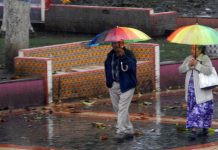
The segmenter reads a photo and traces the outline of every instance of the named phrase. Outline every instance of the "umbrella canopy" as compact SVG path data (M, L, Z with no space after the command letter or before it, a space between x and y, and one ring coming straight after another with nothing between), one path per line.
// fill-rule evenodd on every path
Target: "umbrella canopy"
M105 31L99 34L91 40L88 44L89 45L97 45L102 43L113 42L124 41L126 43L134 42L145 41L151 39L148 35L143 32L139 30L134 28L124 27L115 27L113 28Z
M215 30L209 27L197 24L193 25L191 25L182 27L173 32L167 39L169 41L175 43L185 44L192 45L211 45L218 44L218 32Z

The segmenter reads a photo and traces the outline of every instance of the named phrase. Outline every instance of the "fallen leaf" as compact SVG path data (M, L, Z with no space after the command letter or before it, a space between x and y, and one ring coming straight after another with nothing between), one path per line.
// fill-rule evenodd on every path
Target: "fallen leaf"
M70 111L70 113L81 113L81 111L77 110L74 110Z
M135 120L148 120L148 117L144 116L139 116L135 117Z
M28 111L32 110L28 107L23 108L27 111Z
M138 93L138 94L139 99L142 95L141 93Z
M185 103L183 103L182 106L182 108L187 108L187 104Z
M174 102L174 104L179 105L181 103L179 102Z
M141 102L137 104L139 105L137 106L143 107L145 105Z
M0 117L0 122L3 122L1 123L5 122L5 120L1 118Z
M92 126L97 128L100 129L105 129L106 127L107 126L103 123L97 122L92 122Z
M176 106L168 106L164 107L164 109L168 110L171 109L175 109L179 107Z
M209 135L214 135L215 133L215 129L213 128L209 128L208 131Z
M71 3L71 0L61 0L63 4L67 4Z
M146 113L145 113L144 113L141 112L136 114L140 115L146 115Z
M81 100L82 104L83 104L87 106L92 106L96 101L83 100L82 102Z
M103 141L105 140L108 140L108 136L105 134L106 135L102 135L98 138Z
M139 136L143 136L145 134L141 131L136 130L134 133L134 135L138 137Z
M170 106L167 108L172 109L176 109L178 107L176 106Z
M149 117L154 117L154 114L148 114Z
M176 124L176 128L177 132L184 132L188 130L185 126L186 125L180 124Z
M48 111L49 114L53 114L53 111L51 110Z
M74 106L67 106L67 108L72 109L70 108L74 108Z
M155 129L151 129L150 132L155 132L156 130Z
M44 117L38 116L34 118L36 120L40 120Z
M99 99L101 99L105 96L101 95L98 95L97 98Z
M152 105L152 103L150 102L149 102L146 101L142 103L145 105Z
M44 111L48 109L44 107L42 107L42 108L40 109Z

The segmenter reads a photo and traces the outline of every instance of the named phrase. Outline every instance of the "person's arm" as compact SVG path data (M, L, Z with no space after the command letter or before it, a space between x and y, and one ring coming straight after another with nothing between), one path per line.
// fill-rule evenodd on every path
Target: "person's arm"
M106 81L106 85L109 89L110 87L111 89L112 83L111 81L112 81L111 66L111 54L112 56L111 51L107 56L107 57L104 64L105 66L105 73Z
M189 64L191 59L191 56L190 56L186 57L186 58L183 63L179 66L179 72L181 73L185 73L191 69L192 69Z
M202 63L198 61L196 65L195 64L195 69L202 73L206 75L210 75L212 72L212 63L210 59L207 55L204 55L202 61Z

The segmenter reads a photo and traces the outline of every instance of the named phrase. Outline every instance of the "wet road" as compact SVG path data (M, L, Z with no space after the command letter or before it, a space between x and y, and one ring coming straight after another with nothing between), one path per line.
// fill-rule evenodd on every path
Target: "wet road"
M190 149L186 146L201 146L202 149L205 143L218 142L218 133L211 132L211 134L207 137L200 137L194 141L189 141L187 131L183 130L185 121L186 111L186 107L184 104L184 96L182 92L174 93L169 93L165 94L153 94L149 95L135 96L138 101L133 101L130 108L131 118L136 131L136 135L132 141L126 141L120 144L114 142L112 139L114 135L115 115L112 111L112 108L109 99L96 99L90 101L95 103L90 106L82 102L74 102L56 105L52 105L47 107L32 108L16 111L9 111L5 113L0 112L0 150L19 149L29 149L44 150L48 149L73 150L96 150L100 149L111 150L152 150L175 149L177 148ZM216 103L217 96L215 96L215 106L216 106L213 124L213 128L218 128L217 104ZM207 149L214 145L206 145ZM217 147L217 143L212 143Z

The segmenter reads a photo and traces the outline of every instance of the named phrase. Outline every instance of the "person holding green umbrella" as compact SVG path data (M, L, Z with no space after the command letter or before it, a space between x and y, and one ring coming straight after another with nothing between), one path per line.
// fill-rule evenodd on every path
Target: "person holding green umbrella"
M202 74L208 75L212 74L212 63L209 57L205 53L206 47L202 45L211 45L218 44L218 35L217 31L209 27L197 24L193 25L185 26L179 28L170 35L167 39L169 41L175 43L192 45L192 55L185 58L184 62L180 65L179 70L182 73L186 73L185 86L185 99L187 103L187 115L186 128L190 129L190 133L189 138L192 140L196 139L198 135L205 136L208 134L208 130L211 126L214 106L213 102L213 98L212 89L201 89L199 83L199 73L204 73ZM202 131L197 132L199 128Z

